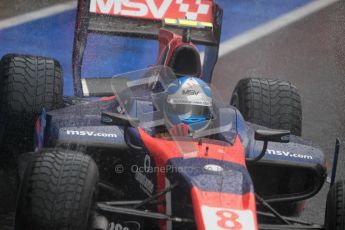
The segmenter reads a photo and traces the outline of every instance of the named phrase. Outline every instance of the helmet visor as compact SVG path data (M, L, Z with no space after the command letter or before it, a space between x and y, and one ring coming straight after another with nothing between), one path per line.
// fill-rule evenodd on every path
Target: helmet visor
M210 108L209 106L205 106L189 104L175 104L167 103L167 108L169 113L171 113L179 115L199 116L201 116L203 115L208 118L210 114Z

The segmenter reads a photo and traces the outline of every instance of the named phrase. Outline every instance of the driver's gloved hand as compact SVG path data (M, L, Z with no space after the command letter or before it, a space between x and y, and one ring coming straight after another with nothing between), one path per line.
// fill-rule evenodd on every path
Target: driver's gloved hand
M180 123L182 124L179 124L172 126L169 130L170 135L175 136L188 136L189 134L189 126L186 124Z

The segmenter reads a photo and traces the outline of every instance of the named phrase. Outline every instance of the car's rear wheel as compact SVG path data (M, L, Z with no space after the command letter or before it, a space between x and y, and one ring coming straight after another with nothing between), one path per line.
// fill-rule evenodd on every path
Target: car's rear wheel
M53 150L44 150L34 156L26 168L20 188L17 204L15 224L15 230L86 230L90 224L90 220L94 203L96 196L99 173L97 166L90 156L81 153L64 150Z
M48 58L23 55L8 54L3 57L0 62L0 115L0 147L2 152L2 156L10 154L32 151L34 143L34 130L35 118L42 112L42 108L49 110L59 108L63 106L63 78L60 65L57 61Z
M325 229L328 230L341 230L345 229L345 181L343 180L344 181L339 181L337 182L333 185L328 193L326 206L325 221Z
M292 134L300 136L302 131L302 116L301 99L296 87L292 84L286 81L254 78L247 78L239 81L232 95L230 103L239 109L245 120L263 126L274 129L281 129L290 130Z

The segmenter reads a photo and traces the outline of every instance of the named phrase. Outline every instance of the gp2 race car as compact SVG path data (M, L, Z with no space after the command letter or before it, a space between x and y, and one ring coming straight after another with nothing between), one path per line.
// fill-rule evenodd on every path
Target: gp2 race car
M304 202L319 192L327 176L326 160L321 150L300 137L302 115L300 98L295 86L283 81L254 78L241 80L235 88L230 103L223 102L212 85L212 111L209 125L201 131L182 136L168 128L164 114L167 88L182 76L196 76L210 84L213 69L217 60L222 22L222 9L212 0L189 1L185 0L129 1L79 0L73 56L73 77L75 97L63 97L63 78L59 63L53 59L24 55L6 54L1 61L1 146L3 151L18 156L21 185L18 194L15 225L16 229L124 230L135 229L325 229L345 229L345 182L334 182L335 170L332 174L332 185L328 195L325 219L325 225L312 224L295 218L303 209ZM159 40L159 51L156 64L149 68L105 78L81 78L81 68L89 32ZM191 86L185 94L195 95L199 93ZM196 45L204 45L205 54L201 56ZM197 12L191 12L184 5L195 5Z

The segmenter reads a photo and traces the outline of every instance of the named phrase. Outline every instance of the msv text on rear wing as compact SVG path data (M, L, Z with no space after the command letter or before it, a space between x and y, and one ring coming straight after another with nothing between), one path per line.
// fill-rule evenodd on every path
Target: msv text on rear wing
M222 19L222 9L212 0L79 0L75 33L73 53L73 79L75 94L78 96L84 96L82 85L81 70L84 53L87 43L88 34L93 33L149 39L158 39L159 28L164 28L181 35L184 28L190 28L190 38L193 43L198 44L206 45L204 63L208 63L203 70L204 74L212 74L213 68L217 60L220 38Z

